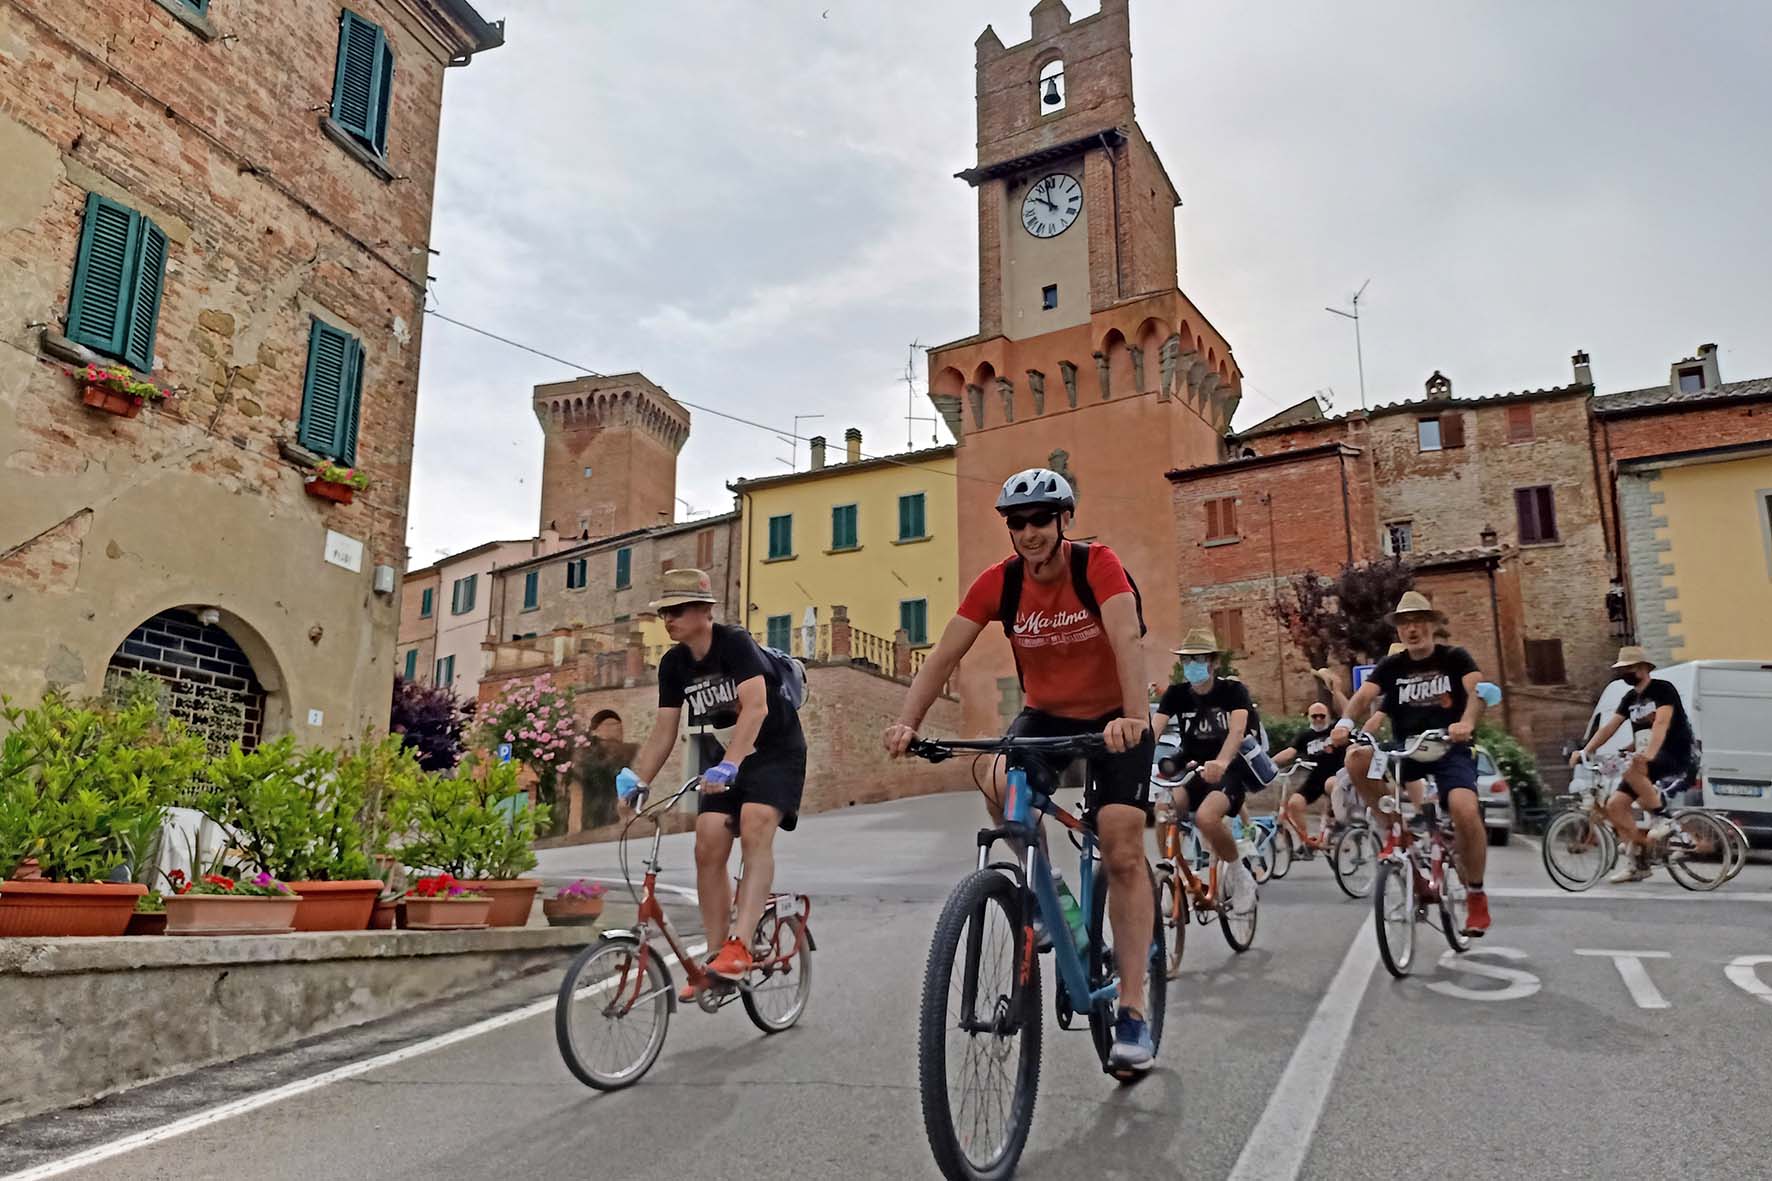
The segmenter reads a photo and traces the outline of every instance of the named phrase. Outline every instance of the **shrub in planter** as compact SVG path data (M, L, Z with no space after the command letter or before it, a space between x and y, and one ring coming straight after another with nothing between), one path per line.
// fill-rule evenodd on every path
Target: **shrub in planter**
M537 864L532 848L538 825L546 825L551 812L546 805L528 806L526 793L518 786L515 764L468 761L454 777L426 774L395 793L389 812L389 825L398 836L396 852L403 864L416 870L449 874L495 896L492 926L525 925L539 881L519 877Z
M279 934L291 931L300 899L289 886L263 871L251 877L238 879L210 872L193 881L180 881L178 893L166 899L167 935Z
M174 722L163 722L150 703L140 702L121 708L75 704L53 692L32 710L0 705L9 730L0 746L0 876L12 876L27 861L35 861L33 880L0 886L0 935L122 934L138 897L146 893L145 884L109 880L132 861L131 838L152 824L203 763L203 745Z

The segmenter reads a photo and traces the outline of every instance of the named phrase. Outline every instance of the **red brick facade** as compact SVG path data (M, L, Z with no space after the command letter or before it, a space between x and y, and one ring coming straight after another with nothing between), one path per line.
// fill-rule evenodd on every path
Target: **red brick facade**
M533 407L545 436L539 530L556 529L562 537L594 539L670 523L675 517L676 459L691 430L689 412L641 374L632 373L536 386Z

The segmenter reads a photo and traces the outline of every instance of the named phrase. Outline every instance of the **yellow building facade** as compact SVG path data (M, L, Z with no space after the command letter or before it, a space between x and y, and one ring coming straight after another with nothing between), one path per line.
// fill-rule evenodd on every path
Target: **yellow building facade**
M1661 663L1700 659L1772 659L1772 447L1759 446L1633 462L1621 466L1619 491L1641 641Z
M730 487L740 500L740 612L748 629L773 646L805 656L825 656L833 607L844 606L856 637L856 655L874 658L868 644L891 644L902 627L916 649L933 643L957 606L956 488L954 447L941 447L875 459L861 459L859 433L850 433L847 462L826 464L822 440L814 440L812 470L734 482Z

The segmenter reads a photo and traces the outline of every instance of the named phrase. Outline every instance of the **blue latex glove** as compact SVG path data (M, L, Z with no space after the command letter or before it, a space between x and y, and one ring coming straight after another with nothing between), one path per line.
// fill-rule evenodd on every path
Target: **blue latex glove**
M1480 681L1476 689L1477 694L1486 706L1496 706L1502 699L1502 692L1499 686L1493 683L1485 681Z
M624 767L618 774L616 778L616 787L619 798L625 803L632 804L644 790L646 786L632 769Z
M722 787L730 785L738 773L737 765L729 761L723 761L715 766L703 772L702 779L705 784Z

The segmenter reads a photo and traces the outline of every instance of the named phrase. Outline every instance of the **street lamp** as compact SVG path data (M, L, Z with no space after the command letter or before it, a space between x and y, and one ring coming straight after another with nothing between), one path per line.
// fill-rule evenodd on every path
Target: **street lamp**
M1366 411L1366 395L1363 370L1363 352L1359 324L1359 301L1370 281L1370 277L1351 298L1352 314L1333 307L1325 307L1325 310L1340 317L1352 320L1355 328L1357 362L1359 369L1360 395L1362 412Z

